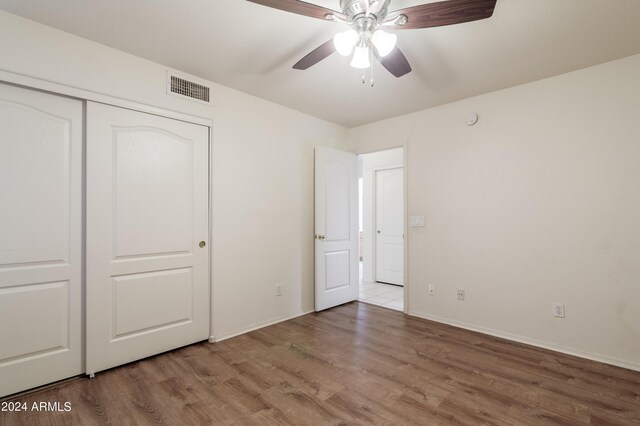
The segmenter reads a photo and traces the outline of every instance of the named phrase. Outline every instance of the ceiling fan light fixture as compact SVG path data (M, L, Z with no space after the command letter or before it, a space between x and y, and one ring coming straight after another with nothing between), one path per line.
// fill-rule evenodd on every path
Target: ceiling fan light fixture
M497 0L415 0L423 3L394 10L388 9L392 0L331 0L334 4L339 2L340 11L299 0L247 0L247 1L276 9L349 26L351 30L338 34L309 53L294 65L294 69L305 70L321 61L337 51L342 55L349 56L356 47L351 62L352 66L358 68L370 68L373 75L372 61L374 56L386 70L396 77L401 77L412 71L411 66L402 52L396 45L397 36L376 30L382 27L394 30L401 29L415 29L439 27L487 19L493 15Z
M353 68L364 69L369 68L371 65L369 57L370 57L370 52L368 46L357 46L354 53L353 58L350 64Z
M344 32L336 34L333 39L335 48L338 53L343 56L349 56L351 53L359 38L358 34L353 28Z
M396 44L397 40L397 35L388 33L381 30L376 30L372 36L371 41L377 50L378 54L382 57L384 57L390 53L394 48Z

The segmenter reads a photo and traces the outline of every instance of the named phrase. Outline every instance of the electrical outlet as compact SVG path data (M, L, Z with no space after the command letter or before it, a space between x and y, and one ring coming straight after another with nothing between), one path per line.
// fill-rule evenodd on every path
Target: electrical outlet
M465 290L463 289L458 289L457 292L457 299L463 301L465 300Z
M555 304L554 305L554 316L560 318L565 318L565 308L564 304L557 303Z
M429 285L428 288L428 292L429 296L435 296L435 285Z
M276 289L276 296L281 296L282 294L282 285L283 284L279 283L275 285Z

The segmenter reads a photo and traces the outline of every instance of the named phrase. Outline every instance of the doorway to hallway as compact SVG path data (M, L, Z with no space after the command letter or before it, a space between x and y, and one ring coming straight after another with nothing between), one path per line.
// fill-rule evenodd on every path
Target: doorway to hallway
M359 155L359 189L360 270L359 301L397 310L404 311L405 304L404 277L404 155L403 148L387 150Z

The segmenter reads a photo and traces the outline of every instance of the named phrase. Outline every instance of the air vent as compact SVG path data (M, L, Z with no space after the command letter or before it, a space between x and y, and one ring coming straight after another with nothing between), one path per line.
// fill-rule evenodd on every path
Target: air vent
M208 103L210 102L210 88L200 82L195 82L193 78L186 77L190 79L182 78L187 76L181 76L171 72L169 74L168 72L167 91L170 94L203 102Z

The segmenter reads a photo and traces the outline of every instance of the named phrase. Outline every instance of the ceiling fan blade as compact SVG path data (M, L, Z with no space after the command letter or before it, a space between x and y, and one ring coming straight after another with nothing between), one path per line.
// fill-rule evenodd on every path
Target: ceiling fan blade
M297 0L247 0L249 1L258 4L277 9L301 15L327 20L327 15L332 15L342 19L346 19L346 16L341 13L328 8Z
M389 17L397 17L404 14L408 19L406 24L402 25L391 25L390 28L395 29L414 29L443 26L456 24L489 18L493 15L497 0L449 0L420 5L394 11L389 13Z
M382 0L376 0L371 3L369 8L368 11L369 14L373 14L375 15L382 10L382 9L384 5L384 1Z
M335 48L333 38L312 51L304 57L293 66L294 69L305 70L316 64L321 61L335 52Z
M400 77L412 71L412 69L408 61L405 56L400 49L396 46L391 52L384 57L380 57L375 48L373 51L375 58L383 65L383 67L396 77Z

